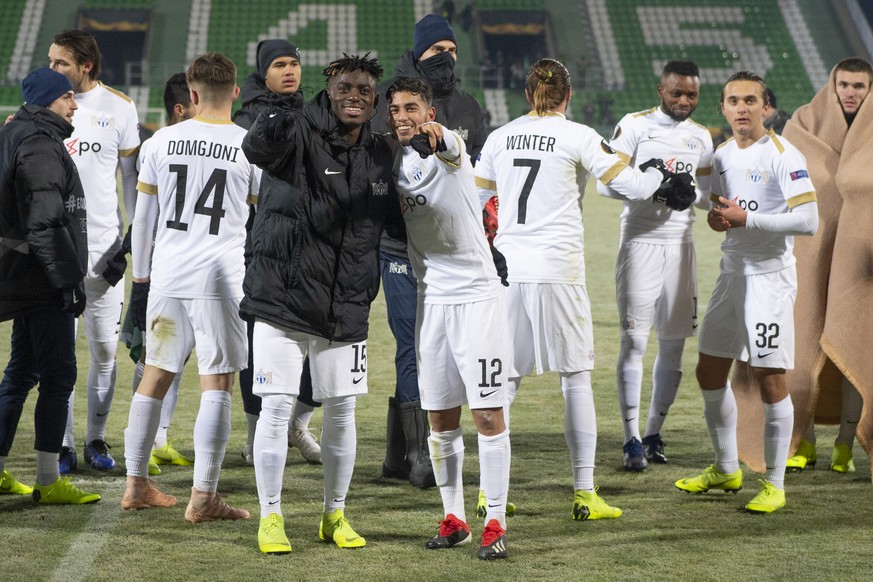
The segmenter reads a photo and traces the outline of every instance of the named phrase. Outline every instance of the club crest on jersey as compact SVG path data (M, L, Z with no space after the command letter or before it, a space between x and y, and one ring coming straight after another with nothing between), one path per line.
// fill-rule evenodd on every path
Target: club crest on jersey
M690 151L697 151L702 148L702 144L696 139L689 139L686 143L686 148Z
M109 117L103 114L97 116L92 116L91 121L92 126L94 126L106 129L107 128L113 128L115 125L115 121L114 117Z
M611 155L615 155L615 151L608 145L606 143L603 139L600 145L601 145L601 149L606 153Z
M747 170L746 175L746 181L751 182L757 184L765 184L769 182L769 172L757 169Z
M807 170L802 169L790 173L790 177L792 181L800 179L809 177Z
M423 176L424 176L424 172L421 166L416 166L412 171L412 179L417 182L422 180Z
M453 130L453 131L459 135L462 140L466 141L468 138L469 134L469 130L464 128L457 128Z
M273 382L273 375L272 371L267 371L259 370L254 377L254 382L259 385L272 384Z
M387 195L388 191L388 186L381 178L378 182L372 183L373 195L376 196L382 196Z

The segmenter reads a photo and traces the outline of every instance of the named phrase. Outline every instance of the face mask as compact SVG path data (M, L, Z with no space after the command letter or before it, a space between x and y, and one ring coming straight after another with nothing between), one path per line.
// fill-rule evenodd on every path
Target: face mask
M424 78L433 85L438 86L444 85L451 81L453 77L453 72L455 65L455 59L447 52L443 52L439 54L417 63L417 68Z

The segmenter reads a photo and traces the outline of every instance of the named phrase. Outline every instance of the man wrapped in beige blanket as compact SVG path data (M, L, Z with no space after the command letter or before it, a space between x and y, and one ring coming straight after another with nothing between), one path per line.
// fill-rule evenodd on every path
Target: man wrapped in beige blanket
M873 458L873 264L873 179L873 106L860 107L873 81L873 67L861 59L845 59L832 70L828 84L820 90L810 103L799 108L787 124L783 133L805 156L818 199L819 227L815 237L797 237L795 247L798 288L795 307L795 368L787 372L787 381L794 406L795 418L791 452L800 447L811 463L815 461L815 446L802 439L813 423L840 423L843 378L856 388L864 402L857 428L857 438L869 456ZM758 388L746 364L737 363L732 383L738 410L738 446L741 460L755 471L764 472L763 409ZM851 428L847 453L851 459ZM857 395L849 391L847 396L856 401ZM851 471L843 458L843 469Z

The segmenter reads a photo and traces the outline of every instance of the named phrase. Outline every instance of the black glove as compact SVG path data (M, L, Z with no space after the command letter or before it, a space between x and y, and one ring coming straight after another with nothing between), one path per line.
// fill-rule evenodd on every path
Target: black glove
M650 168L654 168L662 174L662 183L674 174L668 170L662 159L652 158L639 166L639 171L644 172Z
M681 211L686 209L695 201L696 197L695 185L690 173L684 172L685 173L675 174L666 179L653 196L653 201L662 203L672 209Z
M63 305L62 310L66 313L73 314L76 318L83 313L86 305L86 298L84 290L84 283L80 282L76 286L62 290Z
M131 321L135 327L144 332L147 330L147 310L148 296L150 287L150 283L141 283L133 282L131 288L131 292L129 310L131 314Z
M293 116L278 110L271 110L260 114L257 120L260 126L260 131L266 140L273 143L278 143L287 141L289 137L288 133L293 124L294 120Z
M106 267L101 276L113 287L123 278L127 268L127 261L125 257L124 249L121 249L111 258L106 262Z
M508 271L505 256L498 250L494 246L490 246L492 257L497 273L501 280L502 286L509 286L508 279Z

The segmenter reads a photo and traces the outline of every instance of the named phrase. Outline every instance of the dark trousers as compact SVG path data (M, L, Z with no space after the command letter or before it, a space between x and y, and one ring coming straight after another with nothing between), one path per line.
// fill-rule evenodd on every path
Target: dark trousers
M247 322L248 354L248 365L247 369L240 371L239 376L240 392L242 397L245 414L259 415L261 410L261 398L253 393L254 366L253 361L253 340L254 322ZM300 391L297 400L314 407L320 407L322 403L314 401L311 376L309 366L309 360L307 356L301 376Z
M35 450L59 454L62 445L68 410L68 400L76 382L77 372L74 337L74 316L61 311L59 307L48 307L15 317L13 321L10 358L0 385L0 456L7 456L12 446L20 417L29 391L39 382L39 394L35 409Z
M395 365L397 378L395 396L401 404L420 400L417 376L415 345L415 335L417 300L417 284L409 259L394 256L383 252L380 256L382 283L387 307L388 323L396 342Z

